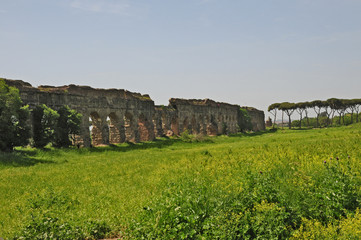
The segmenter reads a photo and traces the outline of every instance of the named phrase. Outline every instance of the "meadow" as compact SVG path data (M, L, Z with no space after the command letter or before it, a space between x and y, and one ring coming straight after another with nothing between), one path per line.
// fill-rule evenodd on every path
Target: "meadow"
M151 142L84 149L45 149L19 148L13 153L0 153L0 237L8 239L95 239L117 237L134 239L361 239L361 165L361 123L342 127L302 130L283 130L203 138L192 137L186 134L177 139L161 139Z

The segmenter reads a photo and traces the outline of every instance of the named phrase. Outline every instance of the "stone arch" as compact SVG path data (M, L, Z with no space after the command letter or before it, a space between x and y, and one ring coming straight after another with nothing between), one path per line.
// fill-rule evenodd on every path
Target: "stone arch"
M207 134L206 128L207 124L206 119L203 115L201 115L198 117L199 127L200 125L199 132L200 134L205 135Z
M153 114L153 118L152 119L154 127L154 130L155 136L160 137L162 137L164 135L163 128L163 121L162 121L163 119L161 115L162 114Z
M82 114L82 116L80 126L80 130L79 134L75 135L75 138L73 138L73 145L79 148L80 147L90 147L91 143L90 130L91 123L89 114L85 112L77 111Z
M107 120L107 121L109 129L109 143L112 144L117 144L122 142L121 134L120 121L119 117L117 116L115 112L112 112L108 115Z
M162 130L164 135L167 134L168 131L171 130L171 124L170 117L168 117L164 111L163 111L161 115Z
M218 114L217 120L219 121L217 121L218 129L218 133L223 134L224 130L224 125L225 127L224 121L224 117L220 111Z
M174 135L179 135L179 124L178 119L175 115L173 118L172 116L171 125L171 131L172 131Z
M196 120L195 116L193 114L191 121L191 130L192 134L197 134L199 133L200 127Z
M140 114L139 118L138 119L138 126L139 140L142 141L147 141L151 140L151 129L149 129L149 124L148 120L145 116L144 114Z
M210 119L207 125L207 135L214 136L218 134L218 125L214 116L215 115L211 115Z
M185 117L183 121L182 132L189 131L191 126L190 126L189 122L188 117Z
M96 112L91 112L89 118L90 121L89 128L91 140L91 143L94 147L103 143L103 139L102 128L101 119L100 115Z
M131 112L126 112L124 115L124 125L125 141L130 142L136 142L135 135L134 123L134 119L133 114L129 113Z

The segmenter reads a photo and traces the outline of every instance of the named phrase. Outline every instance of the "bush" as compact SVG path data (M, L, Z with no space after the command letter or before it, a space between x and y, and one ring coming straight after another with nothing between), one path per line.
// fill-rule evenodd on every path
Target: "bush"
M20 98L19 92L16 88L7 86L4 80L0 79L0 151L12 151L14 146L23 146L28 144L28 140L30 136L30 129L26 123L29 117L29 111L27 106L22 107L22 102Z
M58 111L59 116L56 123L54 135L55 140L54 143L56 147L66 147L70 145L72 145L72 140L71 142L70 136L74 136L75 134L79 134L80 130L80 124L82 115L71 109L67 106L62 106Z
M33 111L33 138L35 146L35 147L42 148L48 144L49 143L53 142L55 135L54 136L54 131L59 115L56 111L48 107L44 104L40 105L38 105Z
M200 134L193 135L189 134L188 130L185 131L180 134L180 138L182 141L190 143L195 142L212 142L211 138L210 137L206 135Z
M50 143L52 143L57 147L66 147L72 144L70 137L80 132L80 124L82 115L71 109L67 106L63 106L57 111L50 108L43 104L36 107L33 111L33 130L34 134L33 138L35 147L41 148L45 146Z

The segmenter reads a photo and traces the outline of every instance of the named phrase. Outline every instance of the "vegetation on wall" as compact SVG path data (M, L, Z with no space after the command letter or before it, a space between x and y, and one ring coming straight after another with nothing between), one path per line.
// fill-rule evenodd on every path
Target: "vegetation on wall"
M28 106L22 106L22 102L20 98L18 89L6 85L4 80L0 80L0 151L12 151L15 146L23 146L28 143L28 139L30 135L30 130L28 126L27 122L29 115L29 111Z
M239 127L240 132L243 132L252 130L252 125L251 118L247 110L242 108L241 107L238 113L239 113L238 120L239 118Z
M67 106L60 107L58 111L54 110L43 104L36 107L30 111L29 106L23 106L18 89L7 85L3 79L0 79L0 151L12 151L15 146L24 146L28 144L31 136L30 127L30 114L32 117L33 146L41 148L50 143L57 147L65 147L71 145L75 134L78 134L80 130L81 115Z

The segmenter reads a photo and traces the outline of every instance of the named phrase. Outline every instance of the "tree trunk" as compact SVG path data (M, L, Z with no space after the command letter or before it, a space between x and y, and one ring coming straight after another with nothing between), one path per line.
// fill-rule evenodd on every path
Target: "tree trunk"
M273 124L273 130L275 128L276 120L276 115L277 113L275 111Z
M316 128L320 127L319 126L319 117L321 109L321 108L314 107L314 110L316 114Z
M289 129L291 129L291 114L288 114L289 121L288 126L289 124Z

